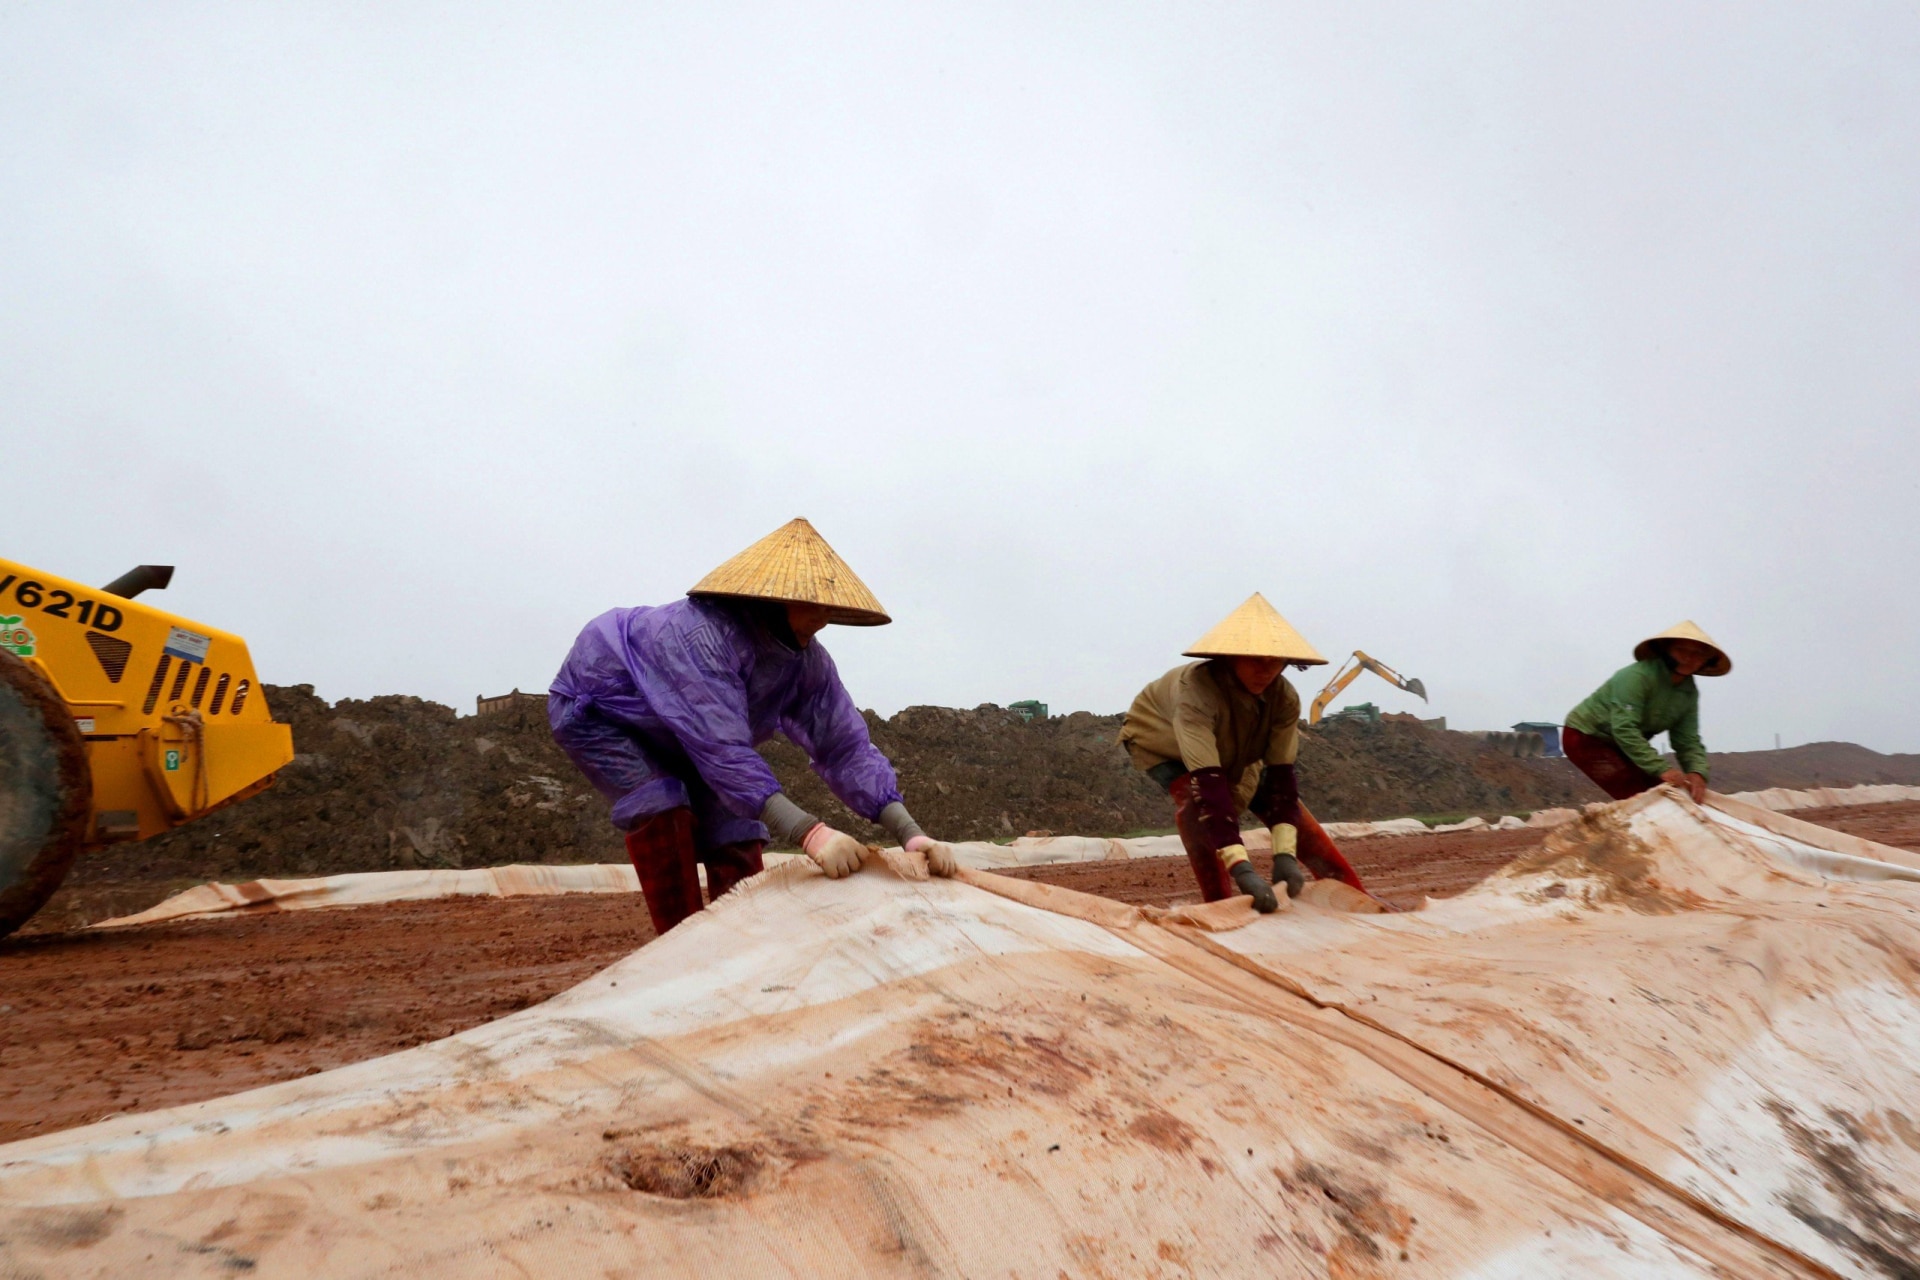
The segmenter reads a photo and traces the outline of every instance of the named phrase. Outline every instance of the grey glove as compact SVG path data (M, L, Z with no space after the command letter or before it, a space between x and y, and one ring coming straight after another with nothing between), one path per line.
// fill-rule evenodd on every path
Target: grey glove
M912 841L916 838L926 839L923 829L913 819L903 803L896 801L886 805L875 820L893 839L901 848L913 848Z
M1273 864L1272 883L1285 881L1289 898L1298 898L1305 887L1306 879L1304 870L1297 857L1289 853L1275 854Z
M760 819L768 827L772 840L779 845L800 846L807 834L820 821L815 816L801 809L782 792L776 790L764 803Z
M1261 913L1272 913L1278 909L1278 901L1271 885L1254 867L1250 860L1243 860L1234 864L1229 874L1241 892L1251 897L1256 910Z

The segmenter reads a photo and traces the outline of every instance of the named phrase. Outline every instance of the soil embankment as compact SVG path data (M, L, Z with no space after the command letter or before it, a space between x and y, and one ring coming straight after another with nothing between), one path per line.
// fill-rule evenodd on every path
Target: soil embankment
M173 892L205 880L308 876L350 871L624 860L623 846L606 819L606 806L554 745L537 706L486 716L457 716L452 709L406 695L326 703L308 686L267 686L270 705L293 729L297 756L269 792L157 839L85 857L29 930L47 931L141 910ZM888 719L867 714L873 739L896 765L909 805L929 831L950 839L1002 839L1032 832L1113 835L1168 828L1171 813L1165 795L1132 768L1115 740L1121 718L1080 712L1031 722L991 705L967 710L913 706ZM1420 814L1496 814L1591 802L1601 794L1563 759L1515 759L1470 736L1391 721L1377 724L1335 723L1303 731L1300 771L1304 793L1317 816L1329 821ZM1845 744L1819 744L1783 752L1716 757L1715 786L1723 790L1814 782L1920 781L1919 757L1885 756ZM797 802L861 837L878 841L882 833L842 809L791 744L776 738L762 752Z
M0 1142L51 1132L123 1112L155 1110L317 1072L445 1036L550 998L652 938L643 904L634 896L577 895L551 898L461 899L163 924L100 932L16 937L0 941ZM1364 839L1342 846L1372 889L1397 906L1459 893L1545 838L1539 830ZM1038 867L1014 874L1136 903L1192 901L1198 897L1183 858ZM1920 851L1920 803L1798 812L1797 817Z
M266 688L275 715L293 726L297 757L265 794L157 839L95 855L75 869L79 880L206 878L544 862L616 861L625 856L600 799L555 746L537 709L462 718L447 707L404 695L326 703L307 686ZM1116 740L1121 717L1078 713L1029 722L999 707L984 706L970 710L913 706L886 720L867 713L873 740L895 764L910 807L929 830L951 839L1000 839L1037 830L1109 836L1170 825L1169 805L1160 790L1132 769ZM1468 737L1397 722L1374 725L1337 724L1305 732L1299 769L1316 814L1328 820L1429 812L1510 812L1595 799L1599 794L1562 760L1514 760ZM762 752L796 801L863 837L881 834L841 809L792 744L776 738Z
M1710 757L1714 788L1726 793L1781 787L1799 789L1823 786L1840 787L1867 784L1920 785L1920 754L1883 754L1853 743L1817 742L1775 751L1716 753Z

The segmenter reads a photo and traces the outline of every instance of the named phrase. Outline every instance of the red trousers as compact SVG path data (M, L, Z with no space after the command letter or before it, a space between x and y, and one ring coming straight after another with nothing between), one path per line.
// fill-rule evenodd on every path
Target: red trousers
M762 871L765 842L753 841L717 846L704 852L697 851L691 809L681 807L644 818L624 837L627 850L638 877L656 933L662 934L704 907L697 868L702 863L706 868L708 900L717 899L742 880Z
M1204 901L1213 903L1239 894L1203 828L1190 773L1175 778L1169 790L1175 802L1176 826ZM1337 879L1364 892L1364 883L1302 801L1298 806L1298 839L1297 858L1316 878Z
M1561 731L1562 748L1567 757L1612 799L1622 800L1659 786L1660 778L1648 774L1626 757L1611 740L1584 734L1570 727L1563 727Z

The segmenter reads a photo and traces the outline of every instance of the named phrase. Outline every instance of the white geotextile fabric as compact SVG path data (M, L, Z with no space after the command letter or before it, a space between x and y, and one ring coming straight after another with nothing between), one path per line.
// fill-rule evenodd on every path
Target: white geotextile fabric
M584 892L637 892L637 878L628 864L554 866L520 864L496 868L353 873L308 879L265 879L238 884L210 883L180 893L142 912L95 923L96 929L256 911L350 906L466 895L497 896ZM1071 836L1022 837L1006 843L956 842L953 847L961 864L981 871L1075 862L1185 856L1178 836L1166 835L1125 839ZM1492 823L1478 816L1432 828L1416 818L1324 824L1328 834L1337 840L1409 835L1556 827L1577 820L1580 810L1560 808L1536 811L1525 820L1509 814ZM1920 799L1920 787L1869 785L1843 789L1783 790L1741 793L1728 799L1773 811ZM1268 832L1257 828L1244 833L1247 847L1254 852L1270 851ZM769 868L802 855L769 853L765 860Z
M1734 794L1734 799L1763 808L1778 811L1789 811L1800 809L1889 803L1920 800L1920 787L1894 784L1864 784L1845 788L1825 788L1795 789L1777 788Z
M325 877L289 879L269 878L235 884L212 882L176 894L141 912L96 922L91 928L113 928L200 917L368 905L462 896L514 897L578 893L638 893L638 878L630 863L613 864L515 864L491 868L415 870L339 874ZM764 857L770 867L803 855L774 853ZM705 867L699 867L700 882L705 885Z
M418 870L342 874L315 878L257 880L235 884L211 882L179 893L140 913L97 922L93 927L106 928L245 911L295 910L418 900L457 896L517 896L533 894L638 892L637 876L630 865L553 865L517 864L493 868Z
M1827 877L1821 853L1908 867L1919 858L1733 802L1717 814L1658 791L1594 811L1550 834L1543 849L1468 893L1404 915L1346 914L1341 885L1317 883L1286 912L1256 918L1242 900L1162 914L973 871L961 881L902 882L877 865L838 883L799 863L769 871L606 971L545 1004L414 1050L263 1089L0 1146L0 1275L1150 1275L1538 1277L1909 1275L1920 1232L1920 885Z

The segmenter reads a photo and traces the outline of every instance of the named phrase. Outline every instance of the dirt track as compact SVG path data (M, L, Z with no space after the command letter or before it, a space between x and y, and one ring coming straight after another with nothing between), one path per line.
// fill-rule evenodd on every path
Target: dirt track
M542 899L470 899L160 925L98 933L39 934L0 942L0 1142L41 1134L122 1112L159 1109L315 1072L436 1039L549 998L653 937L637 898L581 895ZM1544 838L1538 831L1370 839L1343 846L1371 888L1398 906L1458 893ZM1198 896L1182 859L1076 864L1024 871L1023 876L1132 902L1164 904ZM1794 814L1887 843L1920 850L1920 803Z

